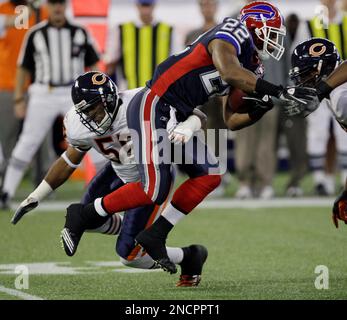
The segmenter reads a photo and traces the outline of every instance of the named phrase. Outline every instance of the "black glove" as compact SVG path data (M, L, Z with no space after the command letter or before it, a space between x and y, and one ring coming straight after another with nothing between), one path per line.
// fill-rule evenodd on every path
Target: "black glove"
M344 190L336 199L333 206L332 213L332 219L337 229L338 227L338 220L341 220L345 222L346 225L347 223L347 190Z
M307 87L298 87L288 86L290 87L283 88L282 92L279 94L278 98L281 100L287 100L295 102L301 104L306 104L312 101L317 97L317 93L315 89Z
M272 109L274 105L272 99L267 95L262 96L256 95L252 95L254 96L247 96L243 97L243 98L249 106L250 111L248 112L249 116L252 120L258 120L267 112Z
M279 97L279 103L283 109L285 114L288 116L301 115L299 116L305 117L317 109L320 103L316 90L312 88L304 87L288 87L283 89L283 90Z

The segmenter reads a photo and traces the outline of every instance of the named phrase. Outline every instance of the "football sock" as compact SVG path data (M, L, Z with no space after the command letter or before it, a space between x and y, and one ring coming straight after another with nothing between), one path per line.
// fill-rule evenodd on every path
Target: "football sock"
M130 209L142 206L154 204L144 191L141 183L139 182L133 183L129 183L116 190L103 198L102 199L102 208L104 209L104 213L101 208L97 208L97 212L101 215L110 214L117 212L121 212Z
M95 229L100 227L105 224L108 220L110 216L100 216L97 212L94 207L94 203L90 203L86 205L85 205L82 210L82 217L85 230L86 229Z
M221 181L221 175L205 175L203 176L194 178L190 178L181 185L177 189L174 194L171 202L172 206L183 213L187 214L191 212L197 205L201 203L206 196L216 188L218 187Z
M114 214L108 217L108 218L106 222L101 226L95 229L93 229L85 230L88 232L96 233L100 233L110 235L118 235L121 228L122 222L122 215L116 213Z
M185 214L173 207L171 203L169 203L165 208L162 213L161 215L168 221L173 225L176 225L182 218L186 216Z
M180 248L166 247L168 256L170 260L171 261L176 264L180 264L182 261L184 257L184 252L182 248Z

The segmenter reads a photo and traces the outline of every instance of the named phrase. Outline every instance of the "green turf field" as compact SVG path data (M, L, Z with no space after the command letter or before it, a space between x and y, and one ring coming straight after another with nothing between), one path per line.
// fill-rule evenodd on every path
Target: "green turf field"
M201 243L208 247L209 255L203 274L203 280L198 288L175 288L178 275L170 275L161 271L140 272L121 266L114 252L115 237L88 233L84 236L75 257L67 258L60 246L59 235L64 222L64 212L38 212L26 217L16 227L10 224L11 213L0 211L0 299L20 299L2 291L1 288L15 289L15 280L18 275L13 273L16 265L26 265L33 271L29 276L29 289L21 291L45 299L201 299L347 299L347 276L346 227L342 226L337 230L332 225L328 208L289 208L275 209L263 209L197 210L178 225L170 235L169 246L182 246L193 243ZM329 290L316 290L314 283L317 276L314 271L317 265L326 265L329 270Z

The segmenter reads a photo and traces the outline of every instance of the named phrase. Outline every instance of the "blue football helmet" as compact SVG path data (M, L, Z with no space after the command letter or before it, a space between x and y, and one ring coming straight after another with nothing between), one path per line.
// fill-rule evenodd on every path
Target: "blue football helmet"
M333 42L323 38L312 38L299 44L294 50L291 57L291 69L289 73L291 79L294 81L295 85L310 87L315 87L318 82L329 75L339 64L341 60L337 49Z
M112 124L116 117L119 108L123 101L119 97L118 89L114 82L104 73L96 71L91 72L88 72L78 77L74 82L71 92L72 98L76 112L80 117L80 122L91 131L99 135L103 135L111 128ZM103 112L103 114L92 118L90 116L91 111L97 108L98 112ZM94 119L100 119L97 121Z

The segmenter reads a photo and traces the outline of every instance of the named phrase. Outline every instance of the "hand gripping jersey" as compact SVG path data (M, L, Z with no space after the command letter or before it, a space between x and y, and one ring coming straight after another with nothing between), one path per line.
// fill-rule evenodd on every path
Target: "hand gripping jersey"
M126 111L130 101L141 88L125 91L119 93L120 98L122 99L123 103L120 107L117 115L110 130L105 134L101 136L94 133L89 130L80 122L80 118L76 113L75 108L71 108L66 115L64 121L65 131L67 140L70 145L80 151L85 152L92 148L94 148L107 159L111 160L112 166L116 173L123 181L125 183L138 181L140 179L132 148L132 142L130 138L130 133L127 125L126 116Z
M208 51L208 46L211 41L215 39L220 39L232 44L236 49L238 58L242 66L257 74L262 75L263 69L258 57L251 35L246 27L236 19L226 18L222 23L211 29L199 37L182 52L171 56L159 65L157 66L152 79L147 84L155 94L162 98L169 104L173 106L186 118L196 106L204 104L211 97L217 95L225 95L228 93L230 86L222 80L219 73L213 63L212 58Z

